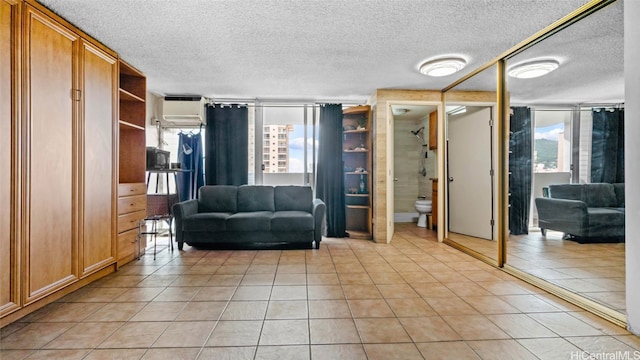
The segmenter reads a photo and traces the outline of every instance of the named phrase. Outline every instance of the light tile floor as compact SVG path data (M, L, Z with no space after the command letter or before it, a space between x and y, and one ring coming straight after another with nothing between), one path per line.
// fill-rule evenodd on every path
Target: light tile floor
M525 236L511 236L509 243L509 261L511 265L557 285L570 290L594 301L605 305L622 313L626 312L625 289L625 243L598 243L580 244L574 241L562 239L563 233L548 231L546 236L542 236L540 232L533 232Z
M563 233L554 231L548 231L545 237L538 231L530 231L529 235L511 235L507 244L507 264L556 285L613 309L624 314L626 310L625 287L625 243L589 243L581 244L575 241L563 239ZM493 259L497 258L497 242L455 234L451 234L452 239L475 251L485 255Z
M253 251L207 251L185 247L183 252L162 250L155 261L150 254L125 266L118 271L49 305L2 329L0 335L0 359L333 359L586 359L591 354L610 354L617 351L628 352L629 359L640 353L640 339L620 328L445 245L437 243L433 232L407 224L397 224L394 240L388 245L349 239L326 239L319 250Z

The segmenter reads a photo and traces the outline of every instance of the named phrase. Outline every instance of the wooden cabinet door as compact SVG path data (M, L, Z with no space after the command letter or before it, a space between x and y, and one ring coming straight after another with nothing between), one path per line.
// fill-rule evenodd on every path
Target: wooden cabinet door
M82 178L83 187L81 196L83 205L81 215L80 250L80 268L83 276L91 273L115 261L116 244L115 231L115 173L114 168L115 148L114 144L116 127L115 108L117 92L117 60L86 41L81 41L80 52L80 76L82 92L82 152Z
M78 276L77 216L78 176L77 161L78 145L75 133L77 126L74 122L77 105L73 97L77 97L76 55L78 50L78 36L27 5L25 12L24 70L29 83L24 83L25 119L24 134L26 143L23 158L25 162L25 213L23 238L24 260L23 267L25 303L30 303L76 280Z
M19 48L11 45L17 43L19 30L19 6L0 0L0 316L10 312L18 308L20 303L19 298L18 242L16 229L17 201L17 167L15 163L17 156L17 138L18 114L17 103L18 79L18 60Z
M430 113L429 116L429 140L428 144L430 150L433 150L437 149L437 112L433 111L435 112Z

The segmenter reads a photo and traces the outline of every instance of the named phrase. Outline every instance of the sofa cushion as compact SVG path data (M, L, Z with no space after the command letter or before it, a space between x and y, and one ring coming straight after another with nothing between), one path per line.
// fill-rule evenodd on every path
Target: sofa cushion
M625 184L623 183L614 183L613 185L615 194L616 196L616 206L619 207L624 207L625 205Z
M608 183L593 183L589 184L584 184L585 192L584 197L588 207L613 207L617 205L616 196L613 185Z
M213 212L208 212L204 213L197 213L183 218L182 223L182 231L203 231L218 232L226 230L226 220L232 215L231 213Z
M310 213L312 209L313 196L311 187L307 186L277 186L275 189L275 211L302 211Z
M271 218L271 231L314 231L314 219L311 213L304 211L276 211Z
M603 208L587 208L588 215L589 233L595 233L599 231L620 227L624 228L625 222L625 216L624 212L616 211L618 210Z
M243 185L243 186L238 187L237 204L237 212L275 211L274 200L274 188L270 186Z
M271 231L271 219L273 212L267 211L259 211L255 212L241 212L233 214L226 219L226 231L232 231L246 232L253 231Z
M198 199L199 207L198 212L224 212L233 213L237 212L237 186L223 185L217 185L213 186L204 186L199 189L199 194Z

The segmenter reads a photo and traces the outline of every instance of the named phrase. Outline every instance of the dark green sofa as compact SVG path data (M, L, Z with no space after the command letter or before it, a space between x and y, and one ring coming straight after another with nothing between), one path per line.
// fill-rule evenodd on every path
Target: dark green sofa
M312 188L305 186L265 186L245 185L239 186L217 185L207 185L198 189L198 199L189 200L175 204L172 208L175 220L176 238L180 250L185 242L191 246L233 248L292 247L301 248L320 248L321 234L326 209L323 200L313 198Z
M535 202L538 214L538 222L543 235L545 235L547 229L564 232L569 238L574 238L579 242L624 241L625 227L625 202L624 183L611 184L607 183L592 183L590 184L561 184L549 186L549 197L536 198Z

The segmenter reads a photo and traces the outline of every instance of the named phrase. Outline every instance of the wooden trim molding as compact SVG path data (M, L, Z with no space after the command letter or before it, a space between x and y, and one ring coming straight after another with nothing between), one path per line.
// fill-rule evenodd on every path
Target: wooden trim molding
M1 164L2 188L0 188L2 201L1 215L2 227L0 231L0 266L0 293L2 301L0 305L0 316L4 316L19 309L21 305L21 279L19 275L21 249L18 241L20 237L19 214L21 210L21 204L20 200L21 188L19 165L21 161L20 154L21 141L20 121L21 111L20 107L21 63L22 45L21 38L22 10L20 1L6 0L0 0L0 10L3 15L1 34L3 38L1 50L0 91L4 96L0 100L0 128Z
M92 37L74 25L50 10L35 0L18 0L23 1L44 14L58 22L65 27L93 44L110 55L114 57L118 56L116 52L112 50L108 47Z

